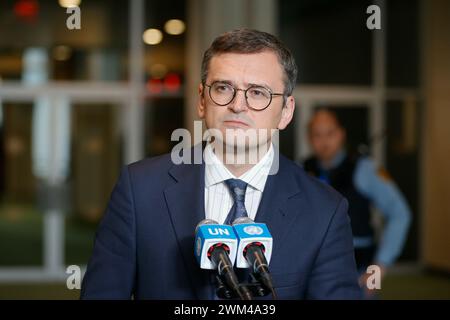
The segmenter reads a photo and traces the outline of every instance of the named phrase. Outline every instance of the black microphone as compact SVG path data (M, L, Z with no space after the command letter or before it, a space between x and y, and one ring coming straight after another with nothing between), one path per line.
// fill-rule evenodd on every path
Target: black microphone
M226 284L243 300L252 300L252 296L249 290L246 286L240 285L238 278L233 268L233 263L230 258L230 254L235 260L236 254L237 240L233 228L227 225L219 225L216 221L209 219L204 219L197 225L195 233L195 255L199 264L202 269L212 269L217 271L218 275L224 279Z
M242 217L235 220L233 224L239 242L238 251L238 261L241 254L245 258L253 272L259 279L271 292L274 299L277 298L272 279L269 269L267 259L270 259L272 244L272 237L268 231L267 226L261 223L256 223L248 217ZM249 225L251 228L246 227L242 228L238 225ZM266 253L269 256L266 258ZM262 234L259 237L258 234Z

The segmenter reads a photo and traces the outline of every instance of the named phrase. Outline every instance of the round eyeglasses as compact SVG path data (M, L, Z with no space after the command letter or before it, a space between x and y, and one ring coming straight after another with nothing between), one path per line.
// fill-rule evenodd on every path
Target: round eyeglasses
M218 81L214 82L210 85L205 84L205 86L209 88L208 92L211 99L214 103L220 106L225 106L231 103L234 99L238 91L243 91L245 96L248 107L254 110L261 111L267 108L271 104L273 96L284 96L284 93L272 93L268 88L261 86L251 86L245 90L243 89L236 88L232 85L228 83Z

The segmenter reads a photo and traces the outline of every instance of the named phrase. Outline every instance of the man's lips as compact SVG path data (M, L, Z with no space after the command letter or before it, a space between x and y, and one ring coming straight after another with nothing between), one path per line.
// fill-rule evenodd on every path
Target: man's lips
M248 127L250 126L246 123L239 120L225 120L227 121L223 121L225 125L229 126L242 127Z

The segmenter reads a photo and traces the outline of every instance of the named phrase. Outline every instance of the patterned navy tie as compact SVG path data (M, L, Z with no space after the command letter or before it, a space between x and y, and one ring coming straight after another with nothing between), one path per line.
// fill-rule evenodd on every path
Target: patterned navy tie
M230 225L234 222L235 219L242 217L247 217L248 215L245 206L245 194L247 186L247 183L241 180L237 179L229 179L224 181L229 189L234 201L234 203L224 223Z

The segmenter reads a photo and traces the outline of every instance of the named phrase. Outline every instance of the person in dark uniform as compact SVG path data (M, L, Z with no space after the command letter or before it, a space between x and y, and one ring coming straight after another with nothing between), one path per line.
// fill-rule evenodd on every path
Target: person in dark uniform
M355 258L360 276L360 283L368 299L374 294L374 290L368 290L365 284L369 275L366 271L369 265L379 265L382 278L388 267L392 265L400 254L404 245L410 223L411 215L410 210L402 194L384 170L377 170L372 160L366 156L347 152L345 149L346 133L335 113L326 109L321 109L314 114L309 123L308 133L313 155L304 162L304 170L336 189L348 200L355 253ZM380 240L376 242L374 229L371 223L371 209L372 205L383 214L385 221Z

